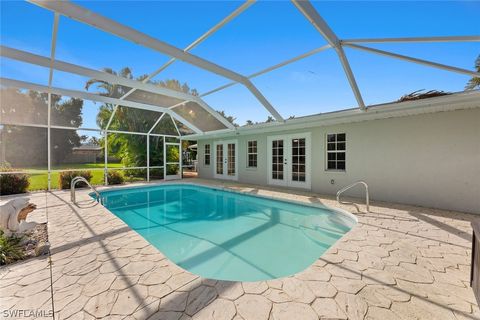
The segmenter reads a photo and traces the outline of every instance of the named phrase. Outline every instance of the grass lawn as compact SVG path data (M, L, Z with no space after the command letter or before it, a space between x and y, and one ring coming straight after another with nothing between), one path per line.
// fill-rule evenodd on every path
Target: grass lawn
M83 170L98 169L96 170L91 170L92 176L91 181L92 185L104 185L104 174L103 170L98 170L104 168L104 163L89 163L87 164L68 164L62 165L52 166L52 170L73 169ZM36 167L29 168L22 168L18 170L30 171L29 176L30 185L29 186L29 191L41 190L45 190L48 186L48 174L45 169ZM51 172L51 185L52 189L59 189L59 176L60 172ZM123 168L122 164L118 163L109 163L108 167L113 169L117 168Z

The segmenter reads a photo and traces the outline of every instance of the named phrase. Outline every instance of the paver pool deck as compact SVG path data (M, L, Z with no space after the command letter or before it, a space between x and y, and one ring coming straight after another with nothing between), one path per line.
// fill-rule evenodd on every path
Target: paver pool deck
M476 216L469 214L373 201L367 214L363 205L340 205L331 197L300 191L285 190L200 179L190 179L181 183L193 182L230 188L238 191L337 207L350 211L357 216L359 223L306 270L291 277L261 282L233 282L204 279L179 268L122 221L99 204L88 205L88 191L78 190L77 200L82 202L81 208L71 204L69 192L34 193L28 196L39 208L29 217L35 221L48 221L48 229L51 246L51 266L48 257L37 258L0 268L0 310L42 310L46 318L54 309L55 319L92 319L97 318L120 319L233 319L238 320L287 319L379 319L383 320L408 319L480 319L480 311L469 284L471 255L471 221Z

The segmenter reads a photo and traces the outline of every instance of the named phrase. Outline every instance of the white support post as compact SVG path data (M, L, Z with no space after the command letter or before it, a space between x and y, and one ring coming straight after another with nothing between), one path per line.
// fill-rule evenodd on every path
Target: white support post
M48 191L52 190L51 189L51 111L52 105L51 93L48 93L48 99L47 122L47 162L48 172L47 176L48 186ZM48 87L52 88L53 76L53 67L55 60L56 43L58 31L59 18L59 14L55 13L54 15L52 32L51 45L51 51L49 65L49 72Z
M182 142L181 137L180 135L179 152L179 169L180 179L183 179L183 157Z
M163 173L163 181L167 180L166 179L167 164L166 151L166 138L167 137L163 136L163 168L164 166Z
M150 182L150 136L151 135L147 134L147 182Z
M112 122L117 111L118 107L118 105L115 105L112 111L111 116L110 116L106 126L105 129L106 130L108 130L109 129Z
M181 134L175 121L175 118L171 116L170 117L173 123L179 137L181 137Z
M47 171L48 169L47 178L47 186L49 192L51 189L51 95L52 94L48 93L48 99L47 120Z
M355 97L357 101L358 105L361 110L366 110L364 102L354 76L347 58L341 45L340 41L335 34L313 6L308 0L292 0L293 3L297 8L317 30L336 51Z
M431 67L449 71L458 73L474 77L480 77L480 72L477 72L469 70L451 66L429 61L411 57L390 52L354 44L345 44L345 46L364 51L398 59L415 63L425 65Z
M108 133L106 129L104 132L104 183L106 187L108 184Z
M28 1L46 9L54 11L78 21L137 44L164 54L208 71L222 76L246 86L252 93L275 118L278 121L284 121L277 111L272 112L274 108L268 101L248 79L242 75L200 57L187 52L132 28L68 1L60 1L30 0Z

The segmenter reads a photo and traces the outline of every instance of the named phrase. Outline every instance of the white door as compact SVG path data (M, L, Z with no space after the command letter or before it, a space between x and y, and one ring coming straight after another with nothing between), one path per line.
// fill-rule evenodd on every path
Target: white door
M237 180L238 174L238 159L237 140L231 140L229 141L222 141L214 143L214 177L220 179L224 179Z
M182 169L181 162L182 164L181 154L182 152L180 143L166 142L164 145L164 165L165 163L164 172L164 180L182 179Z
M311 189L311 167L310 163L311 143L311 136L309 132L289 135L273 136L268 137L268 164L269 184L304 188Z

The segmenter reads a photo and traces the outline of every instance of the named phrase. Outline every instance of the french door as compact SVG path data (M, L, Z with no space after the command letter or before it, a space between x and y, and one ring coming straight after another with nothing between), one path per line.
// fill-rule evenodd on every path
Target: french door
M296 134L275 136L268 137L268 171L269 176L268 180L269 184L284 186L297 187L310 189L311 187L311 137L310 133L300 133Z
M229 141L222 141L214 143L214 177L220 179L224 179L237 180L238 176L238 155L237 140L231 140Z

